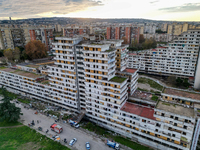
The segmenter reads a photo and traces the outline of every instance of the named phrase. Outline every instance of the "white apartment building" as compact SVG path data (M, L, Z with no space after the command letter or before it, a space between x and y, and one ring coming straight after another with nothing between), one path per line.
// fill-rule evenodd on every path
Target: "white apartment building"
M195 71L197 63L197 59L199 54L200 30L188 30L188 32L185 32L180 35L177 39L173 40L173 42L168 43L168 45L164 47L159 47L155 49L146 50L132 53L129 54L129 62L128 67L131 68L137 68L145 72L155 74L177 75L182 76L195 76Z
M102 126L141 143L152 147L156 149L164 149L169 150L173 149L188 150L190 149L195 121L194 109L172 104L162 101L161 100L155 108L145 105L139 105L128 101L128 95L132 95L135 91L137 87L138 69L132 69L124 67L125 56L123 51L126 51L126 46L122 45L119 40L109 42L103 41L99 42L83 41L82 38L76 37L71 38L67 37L57 37L58 42L53 44L53 48L55 51L55 61L54 65L48 66L48 75L49 77L48 82L40 79L45 77L37 74L9 68L0 68L0 83L13 92L20 94L65 108L77 112L85 112L88 119ZM121 62L117 63L117 60L121 60ZM120 63L120 67L116 67Z

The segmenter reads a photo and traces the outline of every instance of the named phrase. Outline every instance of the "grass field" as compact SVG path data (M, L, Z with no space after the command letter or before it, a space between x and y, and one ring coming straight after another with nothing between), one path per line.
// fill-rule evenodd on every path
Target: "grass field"
M8 128L0 129L0 149L3 150L70 150L70 149L64 146L59 143L52 140L41 134L36 132L35 130L25 126L21 126L23 127L12 128Z
M138 83L147 84L151 85L149 86L160 91L162 91L163 88L164 87L154 81L146 78L139 78L138 81Z
M17 122L13 122L9 123L4 121L2 122L0 122L0 127L7 127L12 126L23 125L21 123Z

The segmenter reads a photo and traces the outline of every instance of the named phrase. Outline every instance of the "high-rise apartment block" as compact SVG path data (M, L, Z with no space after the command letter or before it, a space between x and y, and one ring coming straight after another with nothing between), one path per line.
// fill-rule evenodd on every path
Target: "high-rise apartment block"
M189 28L188 27L188 23L181 24L173 23L174 24L169 24L168 27L167 33L173 35L177 36L184 32L187 32Z
M52 44L55 51L54 65L47 65L48 71L42 70L43 74L35 72L35 66L25 66L25 70L29 70L32 72L24 72L21 66L17 66L17 70L9 68L0 68L0 84L5 86L10 91L37 99L44 102L53 104L78 113L83 112L88 119L104 127L124 136L128 137L141 143L152 147L156 149L163 149L170 150L174 149L189 150L191 146L195 122L195 114L193 106L193 102L197 102L198 97L194 94L189 100L178 91L170 89L164 89L161 100L162 101L156 102L144 99L148 96L152 98L152 95L137 90L138 69L133 69L127 68L127 45L122 44L123 40L106 40L97 42L89 41L84 41L82 37L56 37L57 42ZM192 104L187 102L192 100Z
M123 26L109 26L111 27L107 27L107 33L106 35L107 39L124 39L124 38L128 41L126 41L127 43L125 44L130 44L133 42L131 41L137 40L138 43L139 41L140 29L139 27Z
M31 27L25 27L21 28L15 27L17 28L11 27L3 27L5 28L1 28L0 37L0 43L1 41L0 47L1 45L0 49L5 49L9 48L13 49L16 47L23 47L29 42L33 40L39 40L47 46L48 50L50 50L52 49L52 45L51 44L53 40L53 28L43 28L37 27L39 28Z
M83 26L69 25L71 26L63 27L63 36L70 36L71 37L79 35L90 34L90 28L87 26Z
M164 47L159 47L155 49L146 50L137 52L130 54L129 55L129 63L128 67L131 68L137 68L147 73L158 74L174 75L181 76L194 77L195 75L195 70L197 66L197 62L199 55L200 30L190 30L187 32L185 32L180 35L177 39L173 40L173 42L168 43L168 45Z
M146 50L137 52L138 53L130 53L129 56L129 63L128 67L131 68L137 68L141 71L148 73L154 74L173 75L175 75L185 77L195 77L194 88L196 89L200 89L200 82L199 77L200 73L199 62L200 53L199 49L200 35L200 31L198 30L188 30L188 32L185 32L180 35L177 39L172 42L168 43L168 45L164 47L159 47L155 49Z

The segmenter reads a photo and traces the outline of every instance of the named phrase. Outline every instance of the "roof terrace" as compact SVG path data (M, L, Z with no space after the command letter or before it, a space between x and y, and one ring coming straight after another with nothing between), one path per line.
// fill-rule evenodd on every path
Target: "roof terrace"
M169 112L183 116L190 117L194 117L194 109L190 108L184 107L183 106L174 104L161 101L158 102L160 103L158 103L156 108L162 110L167 111L165 112Z
M127 78L115 76L116 77L114 77L108 81L119 83L123 83Z
M191 99L200 100L200 94L190 92L178 90L175 89L165 88L163 93L170 95L173 95L181 97L190 98Z
M129 102L127 102L122 106L121 110L126 112L130 113L146 118L154 120L156 120L156 118L154 116L154 109L147 107L143 107L139 105L134 104Z
M27 77L32 78L37 78L42 76L34 73L23 71L15 69L7 68L0 68L1 71L5 71L6 72L15 74Z

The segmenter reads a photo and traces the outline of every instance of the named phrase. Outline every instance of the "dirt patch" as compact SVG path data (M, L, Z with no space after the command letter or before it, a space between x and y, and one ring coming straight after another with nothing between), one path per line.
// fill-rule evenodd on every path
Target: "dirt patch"
M22 144L19 148L18 146L17 150L37 150L43 147L38 143L29 142L24 144Z
M147 84L138 83L138 87L142 89L144 89L150 91L151 90L160 92L162 92L158 90L154 88L153 88L149 86L151 85Z

